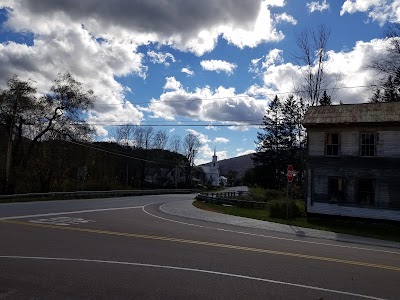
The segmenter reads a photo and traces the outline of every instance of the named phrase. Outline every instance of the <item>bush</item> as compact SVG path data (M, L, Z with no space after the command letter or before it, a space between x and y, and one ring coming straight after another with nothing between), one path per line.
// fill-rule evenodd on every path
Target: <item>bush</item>
M304 211L304 206L300 201L290 200L287 203L287 200L273 200L269 202L269 206L270 216L272 218L276 218L285 219L286 217L287 206L288 204L288 216L289 218L293 218L300 217Z

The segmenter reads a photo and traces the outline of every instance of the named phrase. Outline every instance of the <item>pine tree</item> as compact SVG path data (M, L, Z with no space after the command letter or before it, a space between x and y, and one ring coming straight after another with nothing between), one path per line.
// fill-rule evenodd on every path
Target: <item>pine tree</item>
M330 105L332 104L331 100L331 96L328 96L326 90L323 93L323 95L319 101L319 104L323 106L326 105Z
M383 85L384 92L382 96L382 100L385 102L399 102L400 100L400 96L398 87L396 87L395 81L393 77L390 75L389 75L387 80ZM397 82L399 78L396 78L396 80Z
M270 187L282 187L284 184L287 165L291 164L295 166L296 170L301 174L304 167L305 131L301 123L306 109L302 99L296 100L291 94L282 104L277 96L270 103L264 116L261 131L257 133L257 148L254 160L258 168L263 168L264 179Z
M382 98L381 91L379 88L377 88L374 93L370 101L370 103L377 103L382 102Z
M262 131L257 133L257 145L256 152L254 159L255 163L261 165L265 169L266 179L270 186L277 187L281 184L282 162L282 150L284 131L283 133L282 118L282 105L277 95L267 107L266 114L263 118Z

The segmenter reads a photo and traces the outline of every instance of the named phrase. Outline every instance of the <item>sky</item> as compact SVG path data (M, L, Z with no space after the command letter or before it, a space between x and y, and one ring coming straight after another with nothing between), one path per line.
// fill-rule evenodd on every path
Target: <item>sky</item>
M268 103L277 93L283 101L302 80L304 67L295 58L298 53L295 37L305 30L316 28L322 24L331 31L327 49L327 77L334 79L336 88L332 94L333 104L368 102L377 73L367 67L373 59L383 55L386 44L384 30L387 25L400 22L400 0L324 0L320 1L286 0L109 0L63 0L0 0L0 89L6 88L7 80L16 74L23 79L33 78L39 91L46 92L59 73L69 72L86 87L92 89L96 95L94 108L88 112L87 122L96 126L97 132L96 140L113 141L113 132L117 125L127 123L145 126L153 126L155 131L166 130L169 136L178 135L183 138L189 133L195 134L202 144L196 156L195 164L210 162L215 148L219 160L238 156L254 152L257 133Z

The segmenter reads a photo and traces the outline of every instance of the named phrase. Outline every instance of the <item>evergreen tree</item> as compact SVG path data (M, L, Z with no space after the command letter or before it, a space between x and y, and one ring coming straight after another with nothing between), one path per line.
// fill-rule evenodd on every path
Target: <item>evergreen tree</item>
M296 100L291 94L282 104L280 100L276 95L268 106L265 117L264 115L261 131L257 133L257 147L254 159L258 170L262 169L262 176L264 181L264 185L275 188L282 187L286 181L286 175L287 165L291 164L295 166L296 170L301 175L305 165L304 159L305 157L305 131L301 123L305 113L306 107L302 99Z
M374 93L370 101L370 103L377 103L382 102L382 98L381 91L379 88L377 88Z
M279 187L281 179L281 174L283 170L282 156L284 133L282 123L282 105L277 95L268 106L266 114L263 118L262 131L257 133L257 145L256 152L254 159L257 164L262 165L265 171L267 183L273 187Z
M400 101L399 88L399 86L396 86L395 81L391 75L389 75L387 80L383 85L383 89L384 91L382 97L383 102L396 102ZM396 78L396 81L398 81L398 78Z
M319 104L323 106L326 105L330 105L332 104L331 100L331 96L328 96L326 90L323 93L323 94L320 100L319 99Z

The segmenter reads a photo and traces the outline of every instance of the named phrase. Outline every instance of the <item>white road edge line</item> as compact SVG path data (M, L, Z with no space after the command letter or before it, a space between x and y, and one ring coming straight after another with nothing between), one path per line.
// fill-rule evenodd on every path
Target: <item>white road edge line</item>
M189 226L215 230L227 232L259 237L273 239L302 243L319 245L332 247L347 248L351 249L369 251L400 255L400 252L386 250L369 248L352 246L346 245L342 245L327 243L308 241L296 239L286 238L267 235L257 234L245 232L230 230L216 227L212 227L183 222L165 218L152 214L145 210L146 206L152 205L149 204L142 207L142 210L147 214L154 217L167 221ZM165 213L170 214L161 208L165 203L158 208ZM204 219L199 221L205 221Z
M132 206L130 207L121 207L113 208L93 209L89 210L71 211L66 212L48 213L41 214L25 215L20 216L2 217L1 216L0 221L3 220L19 219L30 218L48 216L62 215L73 214L77 214L95 212L106 211L121 210L132 209L143 208L143 206Z
M15 259L38 260L56 261L77 262L87 262L109 264L122 265L157 268L186 271L210 274L230 277L264 282L289 286L313 290L326 292L343 295L358 297L366 299L381 300L385 300L384 298L380 298L366 295L331 289L299 284L275 280L262 278L230 273L190 268L163 265L140 263L117 261L90 259L69 258L47 257L23 256L11 256L1 255L0 258L7 259Z

